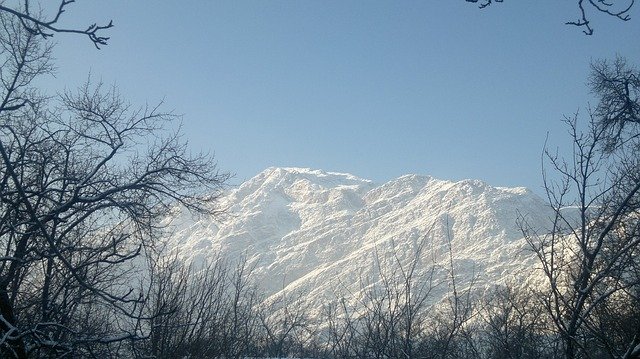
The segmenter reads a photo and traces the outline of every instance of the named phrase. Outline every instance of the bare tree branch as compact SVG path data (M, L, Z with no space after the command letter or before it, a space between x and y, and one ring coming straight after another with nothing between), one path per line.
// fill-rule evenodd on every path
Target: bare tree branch
M0 12L4 12L18 18L25 29L35 35L41 36L44 38L52 37L54 33L65 33L86 35L98 50L100 46L107 45L109 37L99 35L102 31L113 27L113 22L111 21L106 25L98 25L95 23L90 25L85 29L78 29L59 27L57 24L63 14L67 9L67 6L75 2L75 0L61 0L55 14L49 19L45 20L31 14L30 9L30 2L25 0L22 8L14 8L6 6L0 3Z
M591 8L597 12L616 18L622 21L630 21L630 12L635 4L635 0L613 0L609 1L601 0L577 0L576 4L579 11L578 19L574 21L568 21L564 24L578 27L584 29L583 33L587 35L591 35L595 32L591 24L587 8ZM464 0L467 2L474 3L478 3L480 8L482 9L486 8L494 3L502 3L504 0Z

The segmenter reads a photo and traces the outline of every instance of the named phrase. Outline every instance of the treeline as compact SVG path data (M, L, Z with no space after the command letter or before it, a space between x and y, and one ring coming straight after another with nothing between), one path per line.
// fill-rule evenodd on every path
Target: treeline
M257 286L251 284L251 271L244 260L232 265L221 259L200 269L182 266L178 260L165 262L157 270L150 310L155 318L149 328L149 338L142 346L145 352L159 358L244 358L248 357L269 358L287 357L300 358L566 358L566 343L545 306L547 293L541 288L532 288L522 283L512 283L483 288L471 281L462 286L451 265L444 268L423 262L421 252L416 252L411 262L402 264L398 261L382 263L376 253L376 261L383 272L376 276L361 279L359 290L345 296L313 300L303 299L306 293L282 291L265 302ZM618 358L625 354L619 351L633 342L638 330L640 311L621 298L607 302L606 310L598 310L588 319L603 324L596 330L583 330L575 340L579 347L576 358ZM445 299L435 303L436 289L447 289ZM426 263L428 271L417 269Z

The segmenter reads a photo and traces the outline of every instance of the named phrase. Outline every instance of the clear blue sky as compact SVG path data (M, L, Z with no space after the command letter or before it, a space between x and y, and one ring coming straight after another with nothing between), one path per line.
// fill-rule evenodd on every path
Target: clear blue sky
M215 152L221 170L236 173L236 184L270 166L300 166L351 173L380 183L407 173L429 174L444 179L478 178L497 186L526 186L541 194L540 157L547 131L552 145L566 143L566 132L560 121L563 115L585 108L590 98L586 84L590 60L621 55L640 66L640 6L636 5L631 21L625 23L596 14L591 17L595 35L585 37L580 29L562 24L578 17L575 1L539 0L531 1L509 0L482 10L464 0L374 1L328 0L132 1L80 1L70 6L62 23L67 25L114 21L109 45L97 52L84 37L56 35L57 79L47 82L50 89L74 88L88 78L89 73L109 84L114 83L135 106L165 100L165 108L183 114L183 130L193 149Z

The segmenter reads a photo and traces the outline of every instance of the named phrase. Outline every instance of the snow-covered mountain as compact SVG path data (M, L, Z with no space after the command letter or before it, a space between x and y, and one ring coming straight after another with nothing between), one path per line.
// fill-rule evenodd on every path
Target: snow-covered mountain
M517 225L517 217L525 217L533 227L543 228L550 214L544 201L526 188L492 187L478 180L446 181L426 176L406 175L381 185L347 174L300 168L269 168L225 195L222 202L229 212L221 221L203 217L193 218L187 213L177 213L172 222L174 226L172 242L187 257L197 262L221 254L234 259L244 255L255 268L253 277L269 295L284 289L288 291L299 290L311 301L331 297L344 291L355 293L366 283L375 282L387 265L406 265L415 260L417 248L424 247L419 254L419 273L426 273L432 268L451 269L449 252L452 256L454 272L463 284L474 278L477 287L520 277L534 264ZM443 280L441 293L447 289Z

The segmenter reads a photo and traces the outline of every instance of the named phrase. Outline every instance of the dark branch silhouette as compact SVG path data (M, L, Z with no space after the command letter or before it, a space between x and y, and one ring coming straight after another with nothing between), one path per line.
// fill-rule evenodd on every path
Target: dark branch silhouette
M466 0L467 2L476 3L480 3L479 6L481 9L485 8L490 5L494 2L498 2L499 3L504 1L502 0L482 0L484 1L476 0Z
M60 27L57 24L68 5L75 2L75 0L61 0L54 16L50 19L42 19L37 15L33 15L30 11L29 0L25 0L23 4L23 8L14 8L0 4L0 12L4 12L16 17L19 19L23 27L33 34L41 36L45 38L52 37L54 33L68 33L86 35L98 50L102 46L107 44L109 37L101 36L100 31L113 27L113 22L111 21L106 25L97 25L97 23L92 24L85 29L77 29Z
M629 13L635 4L635 0L611 0L607 1L603 0L577 0L577 6L579 10L579 16L577 20L573 21L568 21L564 24L583 28L583 32L587 35L592 35L594 31L591 25L587 11L586 9L590 7L598 12L611 16L623 21L629 21L630 17ZM502 3L504 0L464 0L467 2L474 3L478 3L480 8L483 9L494 3Z

